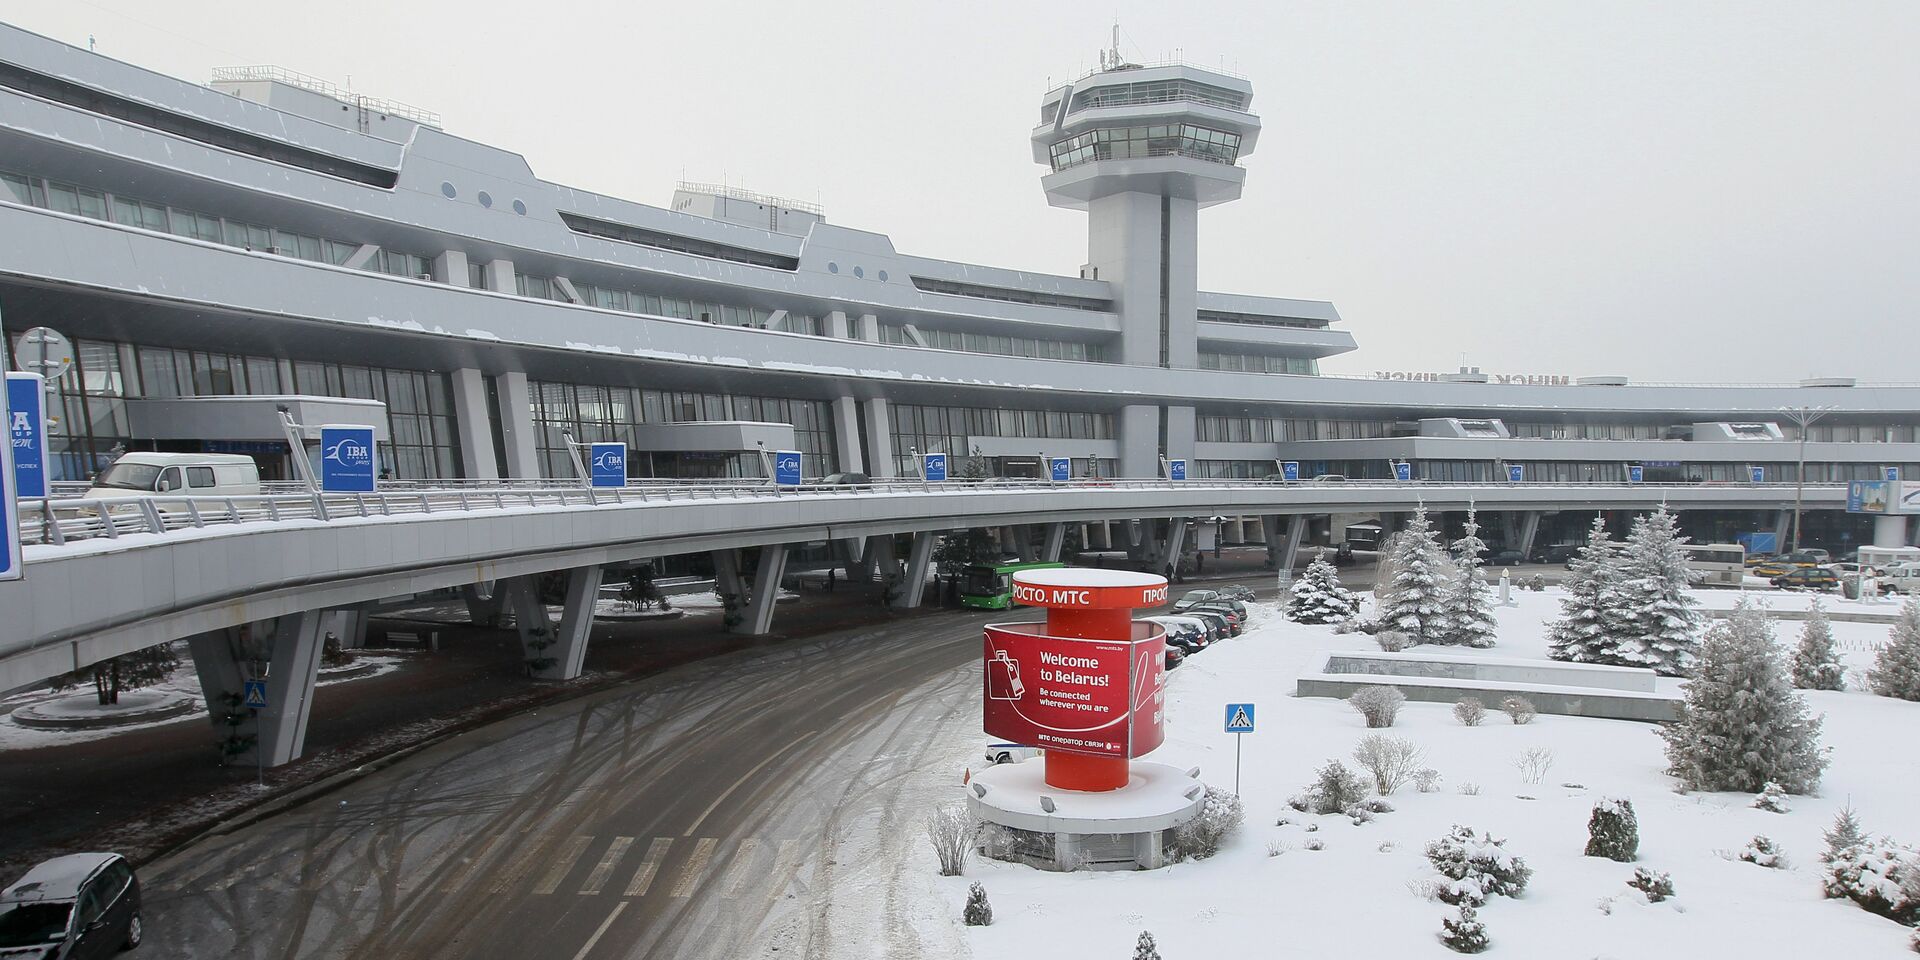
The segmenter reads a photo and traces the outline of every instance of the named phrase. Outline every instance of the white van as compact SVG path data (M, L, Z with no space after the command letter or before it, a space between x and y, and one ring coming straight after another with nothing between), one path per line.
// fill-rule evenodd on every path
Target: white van
M250 456L235 454L211 454L131 452L122 455L95 479L85 496L90 499L107 499L165 495L172 496L258 496L261 492L258 466Z

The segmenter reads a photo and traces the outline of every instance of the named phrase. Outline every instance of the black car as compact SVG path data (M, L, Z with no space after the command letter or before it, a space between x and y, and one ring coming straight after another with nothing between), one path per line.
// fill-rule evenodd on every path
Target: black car
M1245 602L1255 600L1255 595L1253 589L1241 584L1228 584L1216 588L1216 592L1223 598L1239 602Z
M1521 551L1508 549L1495 552L1486 561L1488 565L1493 566L1507 567L1518 566L1526 561Z
M1215 641L1233 636L1234 634L1231 623L1225 614L1217 610L1195 609L1183 611L1181 615L1198 618L1208 623L1210 628L1210 641Z
M37 950L32 957L59 957L65 960L98 960L138 946L142 937L140 886L130 864L117 853L83 853L58 857L38 864L0 894L0 954L11 956L22 948Z
M1580 546L1576 544L1555 544L1537 550L1533 559L1535 563L1549 564L1564 563L1574 559Z
M1244 631L1245 617L1224 604L1210 602L1189 608L1184 614L1189 616L1208 615L1216 616L1226 623L1226 636L1238 636Z
M871 478L864 473L852 472L842 472L826 475L815 481L811 481L809 485L834 486L846 486L865 487L871 485Z

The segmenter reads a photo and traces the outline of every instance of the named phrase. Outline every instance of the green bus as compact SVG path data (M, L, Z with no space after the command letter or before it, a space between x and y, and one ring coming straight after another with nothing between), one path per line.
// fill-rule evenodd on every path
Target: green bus
M1059 562L1016 562L997 565L979 564L970 565L962 569L960 588L960 598L963 605L970 608L1001 610L1011 607L1013 585L1010 576L1019 571L1063 568L1067 564Z

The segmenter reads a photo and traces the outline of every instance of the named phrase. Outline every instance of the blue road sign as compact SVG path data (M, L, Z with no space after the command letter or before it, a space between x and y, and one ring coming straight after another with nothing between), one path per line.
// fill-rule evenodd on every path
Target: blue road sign
M1525 469L1523 465L1515 464L1510 464L1507 469L1508 482L1513 483L1519 483L1524 482L1525 473Z
M266 680L251 679L244 681L244 687L243 706L252 709L264 709L268 708L267 689L267 684Z
M1629 483L1634 484L1641 484L1644 480L1644 467L1641 465L1628 465L1627 470Z
M774 452L774 478L777 485L798 486L802 480L802 455L800 451L779 450Z
M1887 481L1899 481L1901 478L1901 468L1898 466L1885 466L1883 469L1883 479Z
M22 573L22 561L14 491L14 475L12 465L13 446L10 442L0 445L0 581L21 579ZM5 413L7 406L5 391L0 391L0 413Z
M343 492L372 492L375 488L375 465L374 428L362 425L323 425L320 448L321 462L321 485L323 490Z
M1226 705L1225 716L1225 733L1247 733L1255 731L1255 703L1231 703Z
M941 482L946 480L948 475L948 455L944 453L928 453L923 456L923 478L930 482Z
M1758 484L1766 482L1766 468L1763 466L1750 466L1749 469L1750 482Z
M1183 459L1168 460L1168 476L1170 480L1183 481L1187 479L1187 461Z
M1283 480L1288 481L1298 481L1300 478L1300 466L1298 461L1286 461L1281 464L1281 475Z
M625 442L595 442L589 445L590 458L589 469L590 485L594 487L624 487L627 482L627 448Z
M1064 457L1049 458L1049 471L1050 479L1057 482L1063 482L1071 480L1071 459Z
M1399 461L1394 464L1394 475L1396 480L1404 482L1412 480L1410 462L1404 461Z
M39 374L10 372L5 375L7 420L13 464L14 496L22 498L43 498L49 495L46 455L46 426L44 380Z

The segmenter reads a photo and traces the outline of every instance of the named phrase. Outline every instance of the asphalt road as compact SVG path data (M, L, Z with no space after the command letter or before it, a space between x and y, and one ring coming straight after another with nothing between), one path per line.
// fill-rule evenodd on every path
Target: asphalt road
M977 729L980 614L942 613L875 628L853 630L715 658L461 735L268 820L202 841L145 869L146 958L554 958L739 957L781 947L773 956L834 956L826 918L835 881L861 869L840 846L854 832L906 835L919 829L937 730Z

